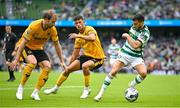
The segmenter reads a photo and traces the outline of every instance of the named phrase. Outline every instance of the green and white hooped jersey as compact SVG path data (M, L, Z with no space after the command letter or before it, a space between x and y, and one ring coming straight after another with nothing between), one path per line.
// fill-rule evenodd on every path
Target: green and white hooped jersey
M110 59L116 59L118 55L118 50L119 52L120 46L118 44L112 45L114 44L110 44L108 48L108 52L110 55Z
M148 41L150 37L150 31L149 31L147 26L144 26L144 28L140 30L137 30L132 26L130 29L128 34L135 40L139 40L142 44L143 45L139 48L135 49L132 47L131 46L128 42L127 39L121 50L123 52L131 56L136 57L142 57L143 53L143 50L145 46L146 46Z

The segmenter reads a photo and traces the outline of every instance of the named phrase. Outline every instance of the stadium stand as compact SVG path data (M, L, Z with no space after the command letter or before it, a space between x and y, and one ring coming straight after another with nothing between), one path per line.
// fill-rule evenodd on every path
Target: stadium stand
M89 0L91 1L85 0L43 0L43 4L41 0L12 0L12 14L15 15L11 18L16 19L39 19L44 10L52 10L58 14L59 15L59 19L67 20L71 20L72 19L74 15L81 14L87 19L126 19L130 18L137 12L144 14L146 17L146 19L179 19L180 17L180 10L178 0L99 0ZM5 10L7 6L5 8L5 1L1 0L1 4L0 5L2 8L0 11L1 19L5 19L5 16L1 16L6 14Z

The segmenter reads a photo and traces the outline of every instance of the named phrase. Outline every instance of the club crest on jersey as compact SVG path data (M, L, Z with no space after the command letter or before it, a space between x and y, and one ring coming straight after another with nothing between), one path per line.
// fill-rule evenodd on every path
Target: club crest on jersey
M33 52L29 50L28 51L27 53L30 54Z
M27 30L26 33L28 36L30 34L31 30Z

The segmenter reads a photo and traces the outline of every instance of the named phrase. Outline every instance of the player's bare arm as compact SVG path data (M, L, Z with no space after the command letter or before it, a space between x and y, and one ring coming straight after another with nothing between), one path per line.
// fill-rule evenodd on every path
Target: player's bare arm
M18 63L23 50L25 46L28 41L26 38L23 38L21 43L17 51L15 58L12 62L10 66L13 71L16 67Z
M139 40L133 40L133 39L129 34L125 33L123 33L122 36L123 38L127 39L128 43L134 48L136 49L140 47L142 44Z
M61 63L61 65L66 71L67 68L65 63L64 62L63 56L62 53L62 48L59 42L60 41L54 41L53 44L54 42L54 46L56 51Z
M70 63L68 64L70 64L75 60L76 60L79 55L80 51L80 48L74 48L73 52L70 59Z
M88 34L90 35L84 36L79 34L73 33L69 35L71 36L68 38L72 39L75 38L79 38L89 41L94 41L95 39L95 34L93 33Z

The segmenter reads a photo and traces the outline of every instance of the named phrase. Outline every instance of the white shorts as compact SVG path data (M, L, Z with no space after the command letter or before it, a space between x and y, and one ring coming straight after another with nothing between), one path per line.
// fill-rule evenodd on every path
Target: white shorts
M117 60L118 60L124 63L125 65L129 65L129 63L132 67L136 67L134 66L141 64L145 64L143 59L140 57L134 57L122 52L120 52L117 58Z
M111 58L109 62L111 66L112 66L117 59L113 59Z

